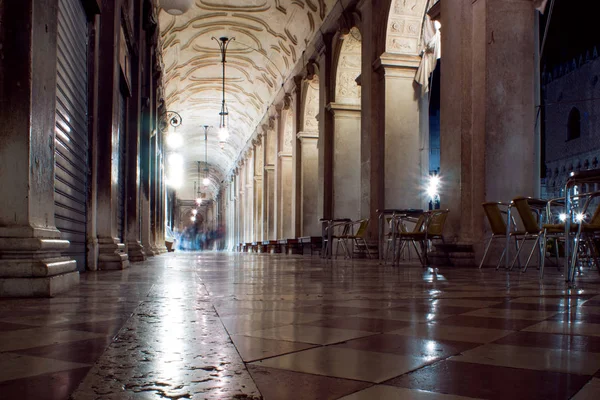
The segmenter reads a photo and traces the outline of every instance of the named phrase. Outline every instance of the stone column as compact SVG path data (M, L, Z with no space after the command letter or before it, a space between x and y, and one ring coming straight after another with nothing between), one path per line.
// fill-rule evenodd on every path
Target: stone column
M454 243L473 244L480 256L486 223L481 205L485 201L506 201L520 195L529 196L534 194L536 185L531 170L535 166L534 135L535 110L534 97L534 45L534 7L532 1L481 0L474 3L461 0L446 0L441 3L442 29L442 49L459 49L459 51L445 50L441 73L441 173L445 183L441 197L442 207L450 209L447 235Z
M256 141L254 149L254 203L255 207L254 222L254 235L255 241L264 241L264 207L263 190L264 186L263 182L264 164L264 147L262 143L262 134Z
M278 204L277 209L278 213L277 222L278 239L285 239L292 238L294 235L292 224L292 197L293 193L292 144L295 126L293 114L290 110L290 106L288 103L279 113L277 136L278 136L277 145L277 192ZM284 121L282 119L282 112L286 113Z
M384 208L422 208L425 204L425 189L426 177L422 175L421 139L419 101L420 89L414 81L415 76L420 60L418 56L391 54L383 54L379 61L379 67L383 76L384 96L385 104L383 120L383 127L385 134L384 173Z
M103 3L102 17L100 33L100 50L98 126L98 140L95 144L98 148L97 194L98 198L97 219L97 233L99 246L98 269L123 269L128 267L129 263L128 257L125 252L125 245L118 240L117 214L119 190L119 184L126 184L119 181L118 167L114 164L119 162L119 151L118 147L119 129L117 100L120 95L120 66L117 61L120 41L121 17L120 8L116 7L115 2Z
M384 208L384 154L385 150L384 133L382 120L383 116L383 98L380 94L383 90L382 69L374 70L373 65L376 61L377 53L373 51L378 39L379 28L383 23L387 23L387 15L383 16L374 9L373 1L361 0L358 6L361 13L361 23L360 28L362 39L361 54L361 74L360 78L361 92L361 218L369 218L373 221L378 221L378 214L375 210ZM378 224L372 222L369 226L370 238L378 238Z
M54 149L57 59L57 0L25 0L4 2L0 10L0 40L2 44L0 62L0 170L1 203L0 212L0 297L49 297L69 289L79 283L76 261L61 256L61 251L68 249L69 242L60 238L60 232L55 228L54 211Z
M146 256L154 256L154 242L151 234L152 230L151 203L152 189L152 167L153 163L152 148L152 138L154 127L155 110L153 106L155 99L154 81L152 77L152 70L154 55L152 48L148 47L145 61L144 62L144 96L147 100L142 109L143 116L142 121L142 128L140 144L140 155L141 197L141 240Z
M246 174L246 166L242 159L242 164L240 165L239 178L238 197L239 219L239 243L246 243L246 234L245 236L246 222L245 220L246 216L246 206L247 204L245 200Z
M297 136L299 140L301 149L300 152L300 194L301 236L320 236L322 231L319 222L317 203L318 205L318 150L317 146L318 140L318 132L299 132Z
M264 172L265 198L265 216L266 220L265 225L265 234L266 240L273 240L277 239L276 225L275 198L275 172L276 150L276 137L274 129L275 125L275 119L270 119L270 125L263 127L265 132Z
M158 144L160 153L159 162L159 182L158 203L157 215L158 220L157 229L157 247L160 253L166 253L167 251L165 240L165 223L166 201L166 188L164 151L163 134L159 131L158 140L159 138Z
M319 193L318 200L319 218L333 218L333 212L333 114L327 109L327 105L331 102L331 83L335 77L333 73L332 40L332 34L323 35L323 42L318 43L319 51L318 61L319 71L319 113L318 117L319 125L319 142L318 146L319 152Z
M127 162L127 196L126 203L127 207L126 236L127 253L131 261L142 261L146 259L141 240L140 220L141 216L140 207L140 196L141 192L140 183L140 159L141 153L140 138L142 131L142 109L141 105L142 91L142 53L145 45L143 25L143 7L139 0L134 3L135 10L133 14L137 17L134 23L134 37L139 46L137 54L134 54L131 63L132 68L131 79L132 96L129 103L128 116L128 132L127 151L129 156Z
M245 229L246 242L253 242L254 240L254 187L254 162L251 150L246 155L245 161L246 171L245 201L246 205L245 220L246 224Z
M332 208L334 218L349 218L353 220L360 219L360 196L361 174L360 170L361 154L361 145L360 130L361 122L360 105L330 103L327 108L333 115L333 174L333 204Z

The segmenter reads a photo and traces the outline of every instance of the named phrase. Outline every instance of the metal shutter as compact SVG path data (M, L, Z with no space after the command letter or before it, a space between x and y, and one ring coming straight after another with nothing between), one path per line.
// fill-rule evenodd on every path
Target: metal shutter
M126 127L127 109L126 111L127 102L124 94L122 92L119 97L119 121L118 144L118 152L119 156L118 163L118 180L119 184L118 189L118 201L117 216L118 236L121 243L125 243L125 232L126 214L125 210L126 202Z
M88 42L88 24L86 14L80 0L59 0L58 29L56 128L55 143L55 216L56 226L60 230L62 239L69 240L71 245L66 254L76 260L79 271L85 270L86 260L86 225L88 170L88 104L87 100L88 82L87 60Z

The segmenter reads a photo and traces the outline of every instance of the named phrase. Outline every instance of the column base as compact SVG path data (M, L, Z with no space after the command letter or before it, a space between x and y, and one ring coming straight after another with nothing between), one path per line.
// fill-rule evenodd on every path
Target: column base
M145 252L146 257L152 257L156 255L156 254L153 248L155 247L152 244L148 243L145 244L143 244L144 254Z
M0 238L0 297L51 297L68 290L79 283L79 275L76 262L68 257L61 257L60 252L68 248L69 242L65 240L54 239L34 238Z
M472 244L462 244L459 243L455 244L435 244L435 251L428 256L432 265L443 265L447 266L449 265L459 267L471 267L475 266L475 252Z
M128 255L125 251L125 245L121 243L116 243L115 239L104 239L100 238L99 243L98 270L122 270L129 267L129 262Z
M139 241L131 241L127 243L127 252L130 263L131 262L145 261L147 257L143 247Z
M59 294L67 291L78 285L80 280L79 272L76 271L54 276L39 278L0 278L0 297L53 297Z

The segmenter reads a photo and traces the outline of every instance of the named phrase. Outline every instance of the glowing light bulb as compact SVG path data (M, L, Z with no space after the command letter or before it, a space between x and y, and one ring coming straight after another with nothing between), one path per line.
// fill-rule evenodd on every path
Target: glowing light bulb
M167 136L166 141L168 146L173 149L177 149L183 145L183 136L175 132L172 132Z
M567 218L567 214L563 213L562 212L559 216L559 220L562 222L565 222Z
M229 134L228 130L226 126L222 126L219 131L219 137L220 141L225 141L229 138Z
M196 202L199 206L202 202L202 199L201 198L197 198L196 201Z
M583 213L579 213L577 214L576 214L575 218L576 222L580 222L584 221L586 217L585 216Z
M196 217L194 216L192 217L191 218L191 222L195 222L196 221Z
M177 153L173 153L168 156L168 162L170 166L175 167L183 167L184 161L183 156Z
M195 208L194 210L193 208L192 213L194 216L197 215L197 211L198 212Z
M203 184L206 186L207 185L209 185L210 181L208 178L204 178L203 180Z

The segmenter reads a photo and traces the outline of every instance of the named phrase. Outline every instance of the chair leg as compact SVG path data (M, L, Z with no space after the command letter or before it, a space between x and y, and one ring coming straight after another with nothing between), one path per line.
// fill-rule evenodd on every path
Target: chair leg
M547 236L547 234L545 230L544 231L541 241L540 246L541 259L540 264L540 279L543 279L544 270L546 254Z
M482 269L482 267L486 258L488 251L494 238L494 236L491 236L488 240L488 242L485 248L484 254L480 263L479 268L480 269Z
M522 270L523 274L527 269L533 255L536 250L537 246L539 245L540 237L539 235L537 236L532 249L529 255L524 268Z
M509 269L511 271L512 271L516 262L519 258L520 253L523 247L526 237L524 237L522 241L522 245L520 246L519 247L517 242L517 252L514 259L513 260ZM516 238L515 239L518 243L518 239Z

